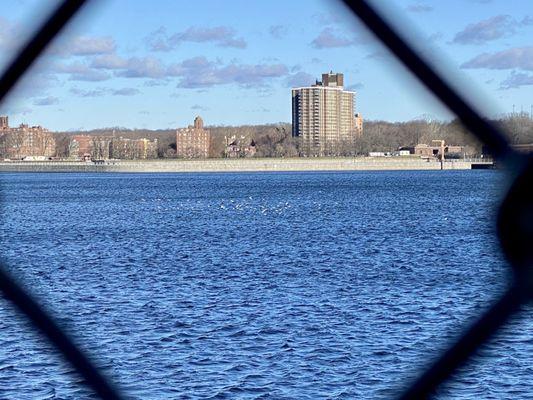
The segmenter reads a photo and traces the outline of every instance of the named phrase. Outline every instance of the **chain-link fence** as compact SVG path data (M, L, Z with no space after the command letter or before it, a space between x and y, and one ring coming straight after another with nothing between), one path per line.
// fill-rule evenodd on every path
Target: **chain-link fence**
M479 112L418 54L367 0L343 0L346 5L433 94L475 135L488 146L495 158L513 174L514 182L500 208L498 218L498 233L502 247L513 269L514 282L506 293L464 333L462 337L454 344L399 397L403 399L416 399L430 397L440 383L446 380L462 365L525 303L531 300L533 292L533 206L532 192L528 188L533 180L533 164L531 156L521 155L512 150L503 133L496 127L481 116ZM47 337L72 365L84 379L85 384L92 388L102 399L120 399L120 395L54 321L22 287L6 272L5 268L0 267L0 290L32 323L37 330ZM87 0L64 0L22 49L0 79L0 102L4 99L18 81L53 39L82 7Z

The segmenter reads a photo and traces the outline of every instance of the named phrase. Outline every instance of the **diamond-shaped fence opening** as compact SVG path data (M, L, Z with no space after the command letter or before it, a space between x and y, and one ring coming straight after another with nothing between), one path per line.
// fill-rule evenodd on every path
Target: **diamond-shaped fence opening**
M500 208L498 219L498 229L501 245L513 269L514 279L512 286L480 319L399 397L407 399L424 398L430 396L440 384L448 378L519 309L521 305L529 301L533 293L532 254L531 250L533 222L532 196L528 188L533 179L533 167L531 157L520 155L513 151L500 130L482 117L476 109L424 60L413 49L367 0L344 0L345 4L434 95L475 135L489 147L499 163L504 164L515 176L514 182ZM34 327L47 337L81 375L85 383L104 399L119 399L120 395L43 309L15 281L4 269L0 267L0 288L5 296L31 321ZM82 7L86 0L64 0L17 55L0 80L0 102L5 97L52 40Z

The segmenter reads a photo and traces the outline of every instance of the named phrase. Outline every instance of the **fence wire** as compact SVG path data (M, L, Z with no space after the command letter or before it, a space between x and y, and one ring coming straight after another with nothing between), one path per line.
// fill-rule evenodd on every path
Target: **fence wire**
M495 158L515 174L516 178L500 208L498 219L498 233L502 247L513 269L514 283L502 297L464 333L462 337L454 344L401 395L399 399L416 399L430 397L441 383L447 379L474 354L476 350L492 336L512 315L518 311L520 306L531 299L533 295L533 262L532 258L533 230L533 198L528 188L533 180L533 165L531 156L524 156L513 151L502 132L485 118L458 92L416 52L367 0L344 0L344 3L377 38L451 111L455 114L466 128L489 147Z
M401 399L420 399L430 397L441 383L449 378L462 365L525 303L533 299L533 194L528 189L533 179L533 162L531 156L522 156L513 151L501 131L480 115L473 106L427 63L417 53L379 13L367 0L342 0L345 4L434 95L457 116L464 126L488 146L497 159L504 163L509 170L514 171L516 178L500 208L498 216L498 233L502 247L513 269L514 283L502 297L464 333L462 337L453 345L399 397ZM56 348L84 379L84 383L103 399L121 399L120 394L99 371L54 320L8 273L4 266L0 264L0 288L5 298L11 301ZM0 103L54 38L83 6L86 0L64 0L23 47L0 79Z
M0 289L6 299L10 300L31 322L35 328L45 336L77 371L82 377L86 385L93 389L95 393L103 399L116 400L122 398L118 393L104 377L83 352L77 347L69 336L59 327L54 320L8 273L4 266L0 264ZM85 4L87 0L64 0L50 15L33 36L23 47L14 60L8 67L0 79L0 102L2 102L18 81L42 53L51 42L74 16Z

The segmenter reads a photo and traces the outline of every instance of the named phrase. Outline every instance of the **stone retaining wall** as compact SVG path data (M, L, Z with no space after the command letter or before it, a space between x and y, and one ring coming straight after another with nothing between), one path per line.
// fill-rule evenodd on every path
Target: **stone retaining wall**
M362 170L440 170L440 162L418 159L378 158L363 157L359 158L313 158L269 159L218 159L196 160L180 160L118 161L114 162L110 161L103 164L97 164L82 162L0 162L0 172L225 172L270 171L339 171ZM463 170L472 168L472 161L450 161L444 162L444 169L452 169Z

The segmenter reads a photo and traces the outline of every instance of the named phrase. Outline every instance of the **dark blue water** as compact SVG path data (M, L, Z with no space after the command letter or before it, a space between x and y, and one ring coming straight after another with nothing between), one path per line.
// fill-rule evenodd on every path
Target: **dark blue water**
M495 171L194 174L1 174L3 203L1 224L2 254L11 271L31 290L130 399L248 398L297 399L338 398L392 398L507 286L508 273L494 234L493 215L505 176ZM4 300L0 305L0 399L77 399L92 398L77 376ZM484 399L510 399L533 398L533 312L528 309L493 340L460 375L441 388L439 398Z

